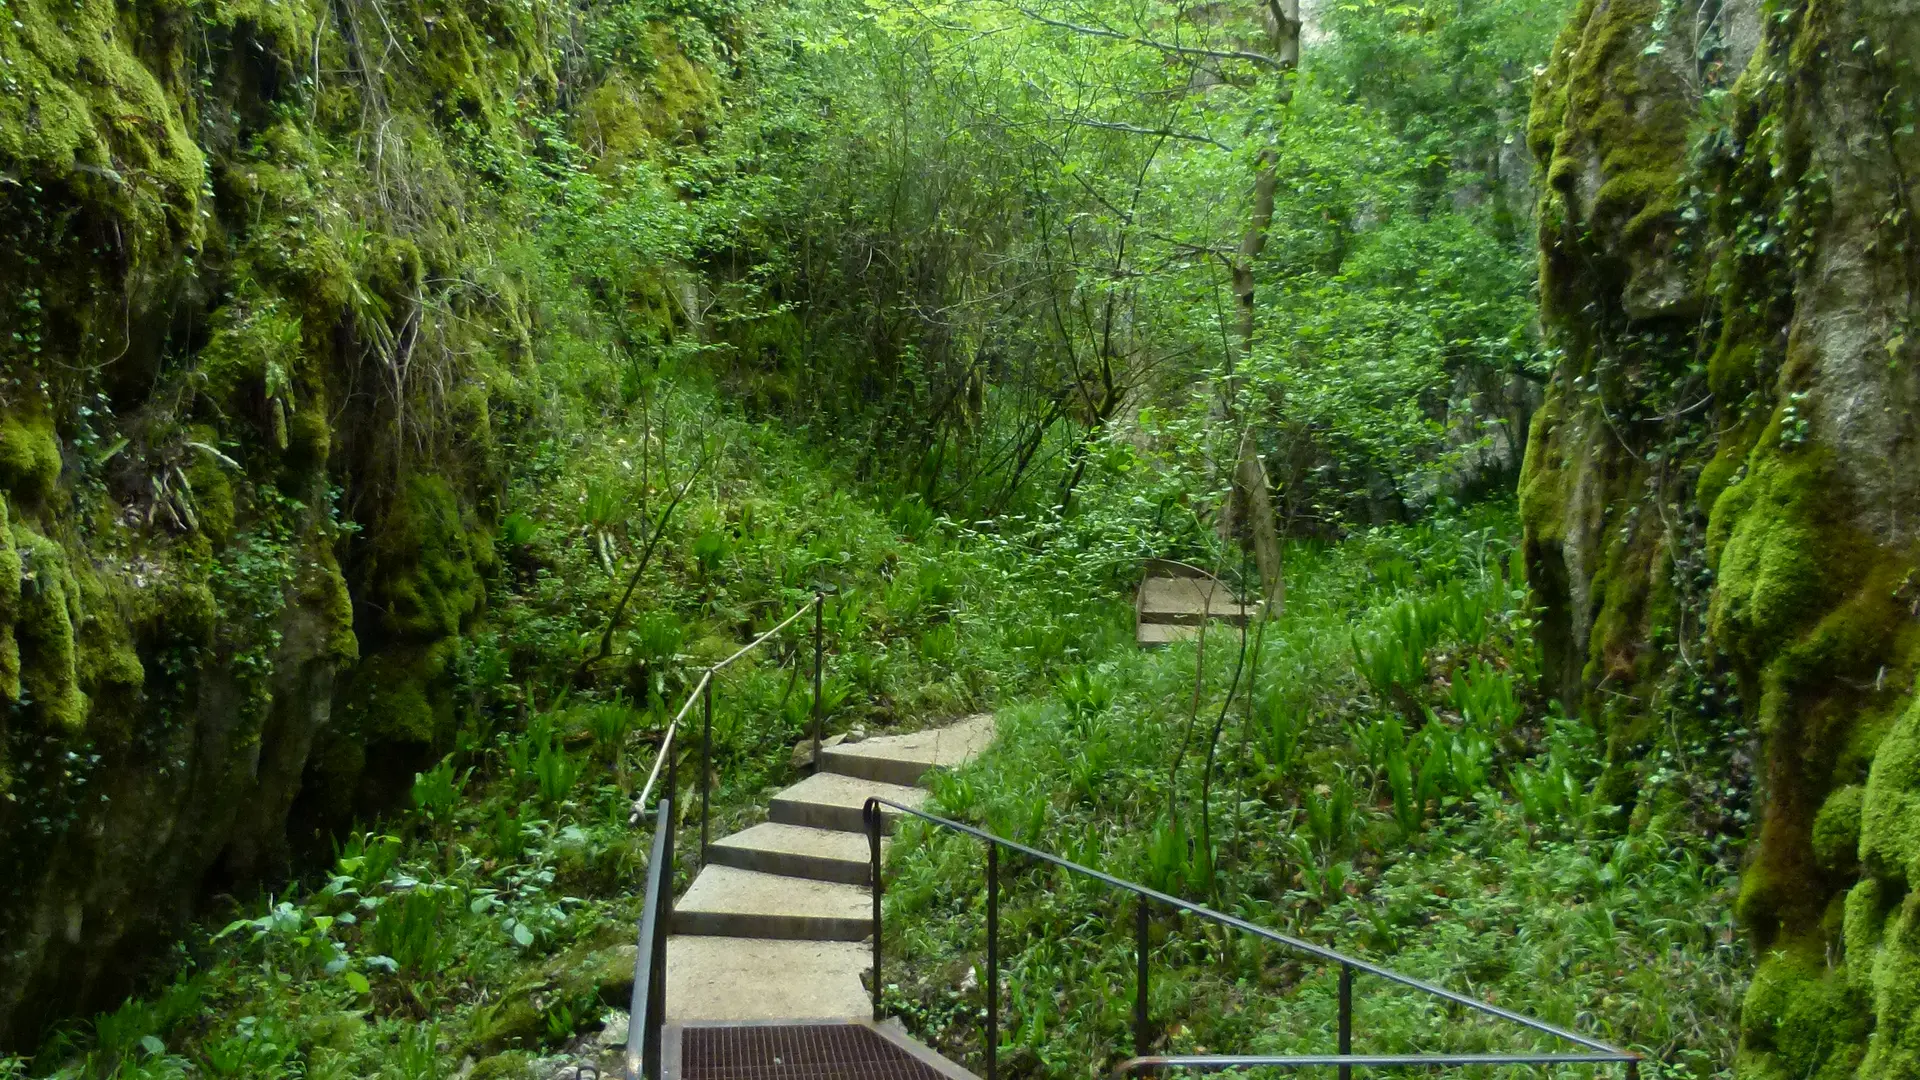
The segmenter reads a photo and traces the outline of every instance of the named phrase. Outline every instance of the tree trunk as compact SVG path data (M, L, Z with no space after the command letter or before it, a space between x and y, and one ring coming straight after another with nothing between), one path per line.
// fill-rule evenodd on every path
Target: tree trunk
M1279 615L1284 608L1285 580L1269 481L1254 437L1252 416L1237 417L1239 376L1230 368L1223 392L1228 420L1238 420L1239 433L1232 494L1220 520L1229 540L1236 531L1239 520L1244 518L1261 580L1262 599L1269 615ZM1231 274L1237 310L1238 362L1251 360L1256 329L1253 266L1265 245L1274 210L1277 175L1272 151L1263 151L1258 160L1251 213Z

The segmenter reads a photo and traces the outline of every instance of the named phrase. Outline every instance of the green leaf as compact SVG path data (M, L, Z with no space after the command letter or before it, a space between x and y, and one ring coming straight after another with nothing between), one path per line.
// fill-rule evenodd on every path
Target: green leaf
M524 924L516 923L512 932L514 940L522 947L530 947L534 941L534 936L531 930Z
M370 983L366 976L356 971L349 970L343 973L343 977L346 983L355 994L364 995L370 993L371 988Z
M164 1055L166 1049L165 1044L158 1038L151 1034L140 1037L139 1044L149 1055L156 1056Z

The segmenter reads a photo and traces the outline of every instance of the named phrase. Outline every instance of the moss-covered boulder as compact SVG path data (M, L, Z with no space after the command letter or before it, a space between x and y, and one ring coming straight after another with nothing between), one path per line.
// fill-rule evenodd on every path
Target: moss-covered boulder
M476 1014L471 1027L470 1050L477 1054L496 1054L512 1048L529 1048L539 1045L551 1032L551 1021L557 1017L565 1021L568 1035L575 1029L599 1019L601 1006L627 1007L633 991L637 947L630 944L608 945L587 943L561 954Z

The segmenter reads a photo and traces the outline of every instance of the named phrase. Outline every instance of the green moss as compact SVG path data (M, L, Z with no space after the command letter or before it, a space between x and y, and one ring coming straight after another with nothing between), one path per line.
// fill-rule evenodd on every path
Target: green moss
M464 623L477 613L485 597L479 566L492 557L491 544L479 526L468 519L447 480L438 476L416 472L403 483L402 495L382 528L374 570L377 608L384 632L403 639L427 643L458 634Z
M1532 418L1522 466L1519 493L1520 514L1527 538L1534 543L1564 541L1566 526L1566 494L1569 486L1565 471L1565 451L1560 442L1564 425L1560 420L1564 411L1564 400L1557 382Z
M1857 864L1861 827L1861 813L1865 788L1861 785L1848 785L1837 790L1828 796L1815 818L1812 831L1812 842L1816 861L1823 869L1833 873L1849 874Z
M83 619L79 589L61 546L16 522L12 527L12 537L21 562L21 597L15 629L21 662L20 686L43 730L74 735L85 727L89 704L80 687L77 666L76 629Z
M0 704L10 705L19 702L21 691L21 659L15 625L21 613L21 560L13 538L7 499L0 495Z
M51 496L58 480L62 465L59 443L50 418L43 413L25 415L0 415L0 490L29 505L38 504Z
M532 1065L536 1059L533 1054L523 1051L510 1051L477 1061L468 1076L468 1080L525 1080L533 1076Z
M1709 558L1715 562L1719 582L1708 617L1716 639L1744 657L1757 662L1769 659L1799 630L1824 609L1844 582L1838 579L1835 558L1852 553L1853 537L1835 535L1846 529L1830 500L1834 487L1822 450L1807 448L1795 453L1758 453L1751 462L1748 476L1719 495L1708 522Z
M191 501L196 526L217 545L224 545L232 538L236 521L236 496L228 475L230 467L207 452L196 447L184 463L181 470L191 488Z
M361 725L362 733L369 738L388 743L410 743L431 746L438 742L438 733L452 725L450 705L437 706L428 696L428 684L440 674L429 665L409 663L400 656L381 654L368 658L355 675L364 719Z
M300 317L271 298L227 305L215 314L209 342L198 354L198 375L203 391L226 412L268 417L270 440L280 449L288 448L287 419L300 411L292 374L302 368L303 325Z
M1871 986L1872 960L1881 940L1886 913L1885 890L1879 880L1869 877L1858 882L1845 895L1843 919L1843 950L1849 982L1858 989L1867 989Z
M79 200L123 221L126 246L137 255L180 240L196 242L204 225L197 211L204 173L203 156L190 134L186 113L171 100L162 76L142 61L139 50L165 55L164 43L143 39L120 20L120 6L108 0L10 0L0 27L0 159L0 172L73 193Z
M1867 874L1908 888L1920 880L1920 697L1916 699L1878 745L1860 809L1860 857Z
M1803 949L1773 953L1759 965L1741 1007L1742 1056L1765 1054L1775 1074L1796 1077L1831 1078L1853 1077L1869 1027L1863 998L1840 972L1826 968L1815 951Z
M1920 893L1909 893L1884 923L1879 946L1874 952L1871 972L1872 1016L1876 1024L1858 1076L1904 1080L1920 1077Z

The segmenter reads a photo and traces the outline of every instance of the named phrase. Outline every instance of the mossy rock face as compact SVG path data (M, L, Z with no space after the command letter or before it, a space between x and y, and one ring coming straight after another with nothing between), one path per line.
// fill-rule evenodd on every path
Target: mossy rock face
M1752 830L1736 911L1763 959L1744 1007L1739 1073L1753 1077L1920 1077L1920 1000L1905 995L1920 969L1908 889L1920 881L1920 757L1909 699L1920 660L1920 490L1894 479L1913 449L1897 418L1920 414L1920 343L1901 331L1912 258L1875 241L1889 205L1918 196L1914 151L1873 123L1880 100L1920 100L1920 72L1848 65L1849 49L1915 56L1920 28L1899 0L1775 6L1720 5L1715 36L1696 41L1660 0L1581 0L1537 80L1527 139L1547 178L1538 213L1544 326L1562 353L1528 444L1519 493L1529 585L1541 606L1539 634L1549 687L1607 732L1609 756L1602 797L1641 800L1647 759L1757 737ZM1713 89L1714 115L1697 113L1698 89Z
M382 9L383 26L410 54L368 93L345 21L320 0L215 0L192 7L93 0L5 0L0 30L0 300L0 718L12 760L0 755L0 938L0 1050L32 1044L47 1021L115 1007L150 953L171 938L212 881L247 889L290 873L289 816L317 843L369 803L405 800L414 752L426 755L454 729L462 640L483 624L505 439L522 439L550 405L540 351L567 348L583 383L605 383L606 327L549 323L584 294L535 249L514 171L566 148L535 133L577 128L562 108L552 31L536 8L503 3L400 0ZM634 26L641 57L591 74L622 140L602 156L613 165L704 138L720 114L722 73L683 55L666 20L646 17ZM668 326L670 267L637 267L604 298L632 289L639 323ZM594 86L568 87L569 107Z

